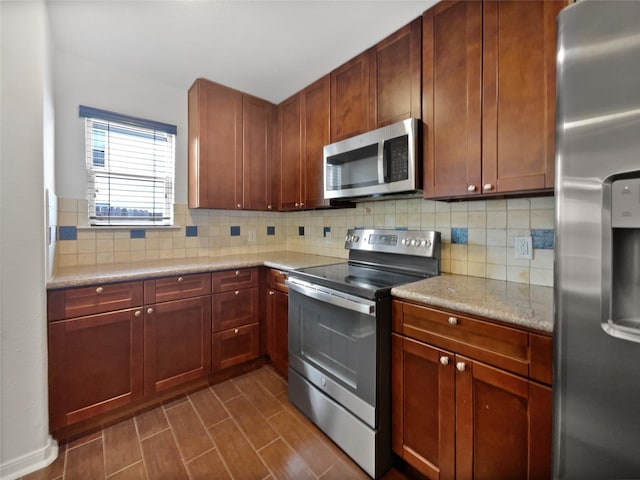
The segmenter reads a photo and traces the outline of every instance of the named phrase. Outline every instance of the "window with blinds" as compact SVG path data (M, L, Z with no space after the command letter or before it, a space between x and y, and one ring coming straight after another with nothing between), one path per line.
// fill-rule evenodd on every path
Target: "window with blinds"
M124 225L146 226L151 225L173 225L175 145L176 126L119 114L80 105L80 117L85 119L88 212L90 225Z

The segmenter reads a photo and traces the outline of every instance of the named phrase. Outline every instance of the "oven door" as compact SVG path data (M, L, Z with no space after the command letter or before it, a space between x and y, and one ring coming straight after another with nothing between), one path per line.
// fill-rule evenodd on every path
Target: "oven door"
M380 358L377 354L378 330L375 302L290 277L288 281L289 295L289 367L371 427L377 428L376 400L377 378Z

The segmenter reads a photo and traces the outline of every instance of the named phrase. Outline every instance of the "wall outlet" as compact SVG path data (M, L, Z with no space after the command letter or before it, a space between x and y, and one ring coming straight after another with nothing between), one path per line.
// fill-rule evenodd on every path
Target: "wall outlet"
M516 259L532 259L532 236L526 237L514 237L514 250Z
M249 230L248 233L248 241L251 242L255 242L256 240L256 232L253 230Z

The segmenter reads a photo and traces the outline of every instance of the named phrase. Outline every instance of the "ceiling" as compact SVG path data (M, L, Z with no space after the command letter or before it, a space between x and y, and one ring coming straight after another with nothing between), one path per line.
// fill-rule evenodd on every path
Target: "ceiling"
M104 0L47 0L54 46L56 50L154 80L186 91L197 77L203 77L277 103L309 84L419 16L438 0L308 0L286 1L264 0L148 0L144 1Z

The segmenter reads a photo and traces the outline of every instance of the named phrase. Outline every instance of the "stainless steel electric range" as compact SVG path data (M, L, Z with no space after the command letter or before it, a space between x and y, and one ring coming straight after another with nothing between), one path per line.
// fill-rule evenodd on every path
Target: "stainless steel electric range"
M347 232L345 246L349 251L348 262L291 271L287 281L289 288L289 400L323 431L372 477L379 478L391 466L390 388L391 288L439 274L441 242L439 231L352 229Z

